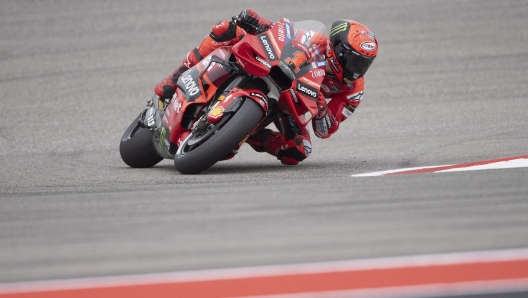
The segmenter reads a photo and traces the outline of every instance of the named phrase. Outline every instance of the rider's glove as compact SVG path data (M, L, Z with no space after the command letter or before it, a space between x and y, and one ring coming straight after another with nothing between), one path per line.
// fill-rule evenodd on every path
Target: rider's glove
M330 112L326 106L320 110L318 114L314 118L312 122L313 131L317 137L324 139L328 138L332 134L337 130L339 124L334 115Z
M259 26L259 22L260 18L258 14L254 11L253 10L248 8L248 9L242 11L238 16L236 20L237 20L237 25L246 31L246 32L251 34L255 32Z

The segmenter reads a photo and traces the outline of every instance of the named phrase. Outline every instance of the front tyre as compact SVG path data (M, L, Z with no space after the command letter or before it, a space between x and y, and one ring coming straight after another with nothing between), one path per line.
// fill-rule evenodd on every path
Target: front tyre
M174 159L174 163L177 170L183 174L197 174L207 169L222 159L234 149L251 131L260 121L264 115L262 107L252 99L246 98L241 107L229 119L227 114L223 117L228 121L221 120L214 125L210 125L209 130L199 135L190 135L181 145Z
M160 162L163 158L157 154L153 142L153 136L154 132L147 128L141 127L138 122L140 116L138 116L127 129L123 135L120 144L120 154L123 161L132 168L148 168L153 166Z

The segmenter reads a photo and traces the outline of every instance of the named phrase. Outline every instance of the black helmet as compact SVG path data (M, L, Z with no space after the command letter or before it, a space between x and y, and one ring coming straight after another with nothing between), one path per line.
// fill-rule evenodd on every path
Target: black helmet
M330 43L327 48L327 57L330 67L336 76L342 83L347 84L361 77L365 74L377 55L378 47L377 41L373 33L365 26L358 22L347 20L339 20L333 23L330 34Z

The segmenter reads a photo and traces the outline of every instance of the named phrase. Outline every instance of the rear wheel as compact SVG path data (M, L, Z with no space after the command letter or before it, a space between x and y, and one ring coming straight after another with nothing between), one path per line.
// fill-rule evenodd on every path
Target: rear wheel
M199 124L203 126L190 135L181 145L174 159L176 169L183 174L196 174L205 170L210 167L230 153L251 131L260 121L265 113L260 105L251 99L246 99L238 110L234 114L226 115L219 122L212 124L207 121Z
M138 116L127 129L123 135L120 144L120 154L123 161L132 168L145 168L152 167L164 159L157 154L153 142L153 136L154 132L147 128L141 127L138 122L140 116Z

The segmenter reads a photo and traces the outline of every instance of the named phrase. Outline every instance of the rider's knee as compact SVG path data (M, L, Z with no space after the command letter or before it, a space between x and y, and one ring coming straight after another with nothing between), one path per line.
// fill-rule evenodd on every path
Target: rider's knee
M297 135L293 140L287 140L283 146L284 149L280 151L277 157L282 161L282 157L287 157L289 161L292 159L300 162L309 157L312 151L312 147L311 143L309 139L301 135Z

